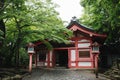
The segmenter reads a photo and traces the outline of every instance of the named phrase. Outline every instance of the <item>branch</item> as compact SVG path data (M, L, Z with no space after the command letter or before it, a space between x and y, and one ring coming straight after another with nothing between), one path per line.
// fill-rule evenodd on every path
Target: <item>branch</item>
M10 0L8 2L4 7L5 2L1 0L2 1L0 5L2 5L0 9L0 13L1 12L10 4Z

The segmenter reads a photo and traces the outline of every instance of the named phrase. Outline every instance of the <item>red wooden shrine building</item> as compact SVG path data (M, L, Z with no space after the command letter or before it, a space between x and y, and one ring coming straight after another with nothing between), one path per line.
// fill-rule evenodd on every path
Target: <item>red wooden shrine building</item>
M93 69L98 67L98 57L100 53L99 50L99 46L101 46L104 42L106 38L106 35L99 34L95 32L89 28L86 27L80 24L76 21L72 20L68 26L66 27L69 29L73 31L73 37L69 40L70 42L70 44L59 43L51 42L51 43L53 46L54 47L53 50L47 50L46 46L42 43L40 41L34 42L33 46L35 47L35 52L33 51L32 53L32 47L28 48L28 53L30 53L29 58L30 56L29 68L31 68L32 62L33 61L35 66L45 67L50 68L60 67L75 68L82 68ZM32 57L33 55L33 59L32 61ZM33 53L35 54L32 54Z

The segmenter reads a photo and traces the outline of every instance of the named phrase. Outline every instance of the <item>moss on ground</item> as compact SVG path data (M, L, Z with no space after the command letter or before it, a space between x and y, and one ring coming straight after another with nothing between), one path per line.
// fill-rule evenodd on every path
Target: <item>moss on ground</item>
M28 71L24 69L19 69L11 68L13 69L4 68L0 68L0 80L22 80L22 76L26 74L27 72L28 74Z

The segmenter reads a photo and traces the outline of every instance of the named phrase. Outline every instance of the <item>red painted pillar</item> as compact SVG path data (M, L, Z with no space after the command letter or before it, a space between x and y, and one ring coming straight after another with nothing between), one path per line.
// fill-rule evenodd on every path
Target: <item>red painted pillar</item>
M32 70L32 57L33 53L29 53L29 70L30 74Z
M52 59L53 63L53 67L55 67L56 63L55 65L56 62L55 59L56 61L55 52L54 50L53 52Z
M92 54L93 60L93 68L95 68L95 54Z
M48 56L47 67L50 68L50 52L48 52Z
M28 45L28 49L29 59L29 70L30 74L32 70L32 56L35 52L34 47L35 45L33 43L29 43Z
M93 66L95 69L98 68L98 53L93 53Z
M75 53L76 57L75 55L75 60L76 66L74 67L78 68L78 58L79 54L78 49L78 40L76 38L75 43L75 47L76 47L75 51L76 49Z
M98 54L96 54L95 57L95 68L98 69Z
M98 53L96 53L95 55L94 53L94 57L95 63L94 61L95 69L96 78L98 78Z
M76 56L76 68L78 68L78 59L79 55L78 48L76 48L76 54L75 52Z

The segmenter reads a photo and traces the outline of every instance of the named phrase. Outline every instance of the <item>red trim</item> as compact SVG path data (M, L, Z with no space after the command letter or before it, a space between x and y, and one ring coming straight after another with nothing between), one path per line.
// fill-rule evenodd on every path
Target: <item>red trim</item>
M71 61L71 63L74 63L79 61Z
M76 69L78 66L78 58L79 60L78 56L79 58L78 48L76 48Z
M36 46L41 44L44 43L39 41L35 43L35 47Z
M96 37L106 38L106 35L97 34L97 33L87 30L83 28L78 27L80 26L74 25L69 29L73 29L74 28L79 30L83 32L84 33L89 35L89 37L84 37L86 36L80 37L74 37L69 40L73 40L75 42L73 42L75 47L68 47L54 48L52 52L52 54L50 54L50 50L48 54L46 54L47 56L47 61L43 61L46 62L47 62L47 66L48 68L53 67L55 67L56 63L56 60L55 57L56 59L55 52L53 51L58 50L68 50L68 67L71 68L88 68L92 69L93 68L97 68L98 67L97 63L98 63L97 59L98 61L97 56L99 56L95 54L97 53L92 53L92 45L91 47L92 41L92 36L98 36ZM90 57L88 58L79 58L79 51L86 51L86 50L90 52ZM91 66L79 66L78 63L81 62L91 62ZM80 47L79 49L78 44L80 44L81 43L90 43L90 46L86 47ZM75 61L71 61L72 55L71 54L71 50L75 50ZM36 46L42 44L42 42L36 42L35 44ZM81 42L79 41L83 39L84 39L88 40L89 41ZM75 66L70 65L73 63L75 63ZM52 57L52 61L50 61L50 57ZM52 63L52 66L49 64ZM35 64L37 64L36 62Z
M75 56L76 62L75 61L76 64L76 69L78 66L78 61L77 63L78 59L78 39L75 40L75 44L76 50L75 48L76 52L75 50L76 58Z
M79 30L90 35L92 38L92 36L105 37L106 39L107 35L104 35L93 32L86 30L77 26L78 25L74 25L69 29L71 30L75 30L73 29Z
M69 47L66 47L62 48L54 48L54 50L60 50L69 49Z
M97 70L98 66L98 54L96 54L95 57L95 67Z
M29 70L30 74L32 70L32 57L33 53L29 53Z
M70 68L70 62L71 58L70 53L71 55L70 50L69 48L68 51L68 68Z
M78 61L81 62L87 61L91 61L91 58L79 58Z
M89 44L90 42L90 46L92 44L92 40L89 38L74 38L75 40L75 47L77 48L73 48L76 50L76 60L75 61L69 61L69 67L70 68L93 68L93 64L92 64L93 62L92 57L92 52L91 54L92 48L90 47L86 47L78 48L78 43L82 43L83 42L78 42L79 40L86 39L90 41ZM77 52L82 51L86 51L86 49L89 49L87 51L91 52L90 53L90 57L88 58L79 58L79 53ZM78 66L78 62L91 62L91 66ZM72 66L71 63L75 63L76 65L77 66ZM71 51L69 55L70 57L70 59L68 60L71 60ZM85 42L83 43L89 43L87 42L89 41ZM72 50L74 49L69 49Z
M50 68L50 52L48 52L48 56L47 67Z
M91 41L91 38L87 37L72 37L71 40L80 40L85 39Z
M90 47L90 54L91 58L90 56L91 60L92 64L91 62L92 68L94 68L94 61L92 51L92 47ZM92 44L92 43L91 42L91 44Z

